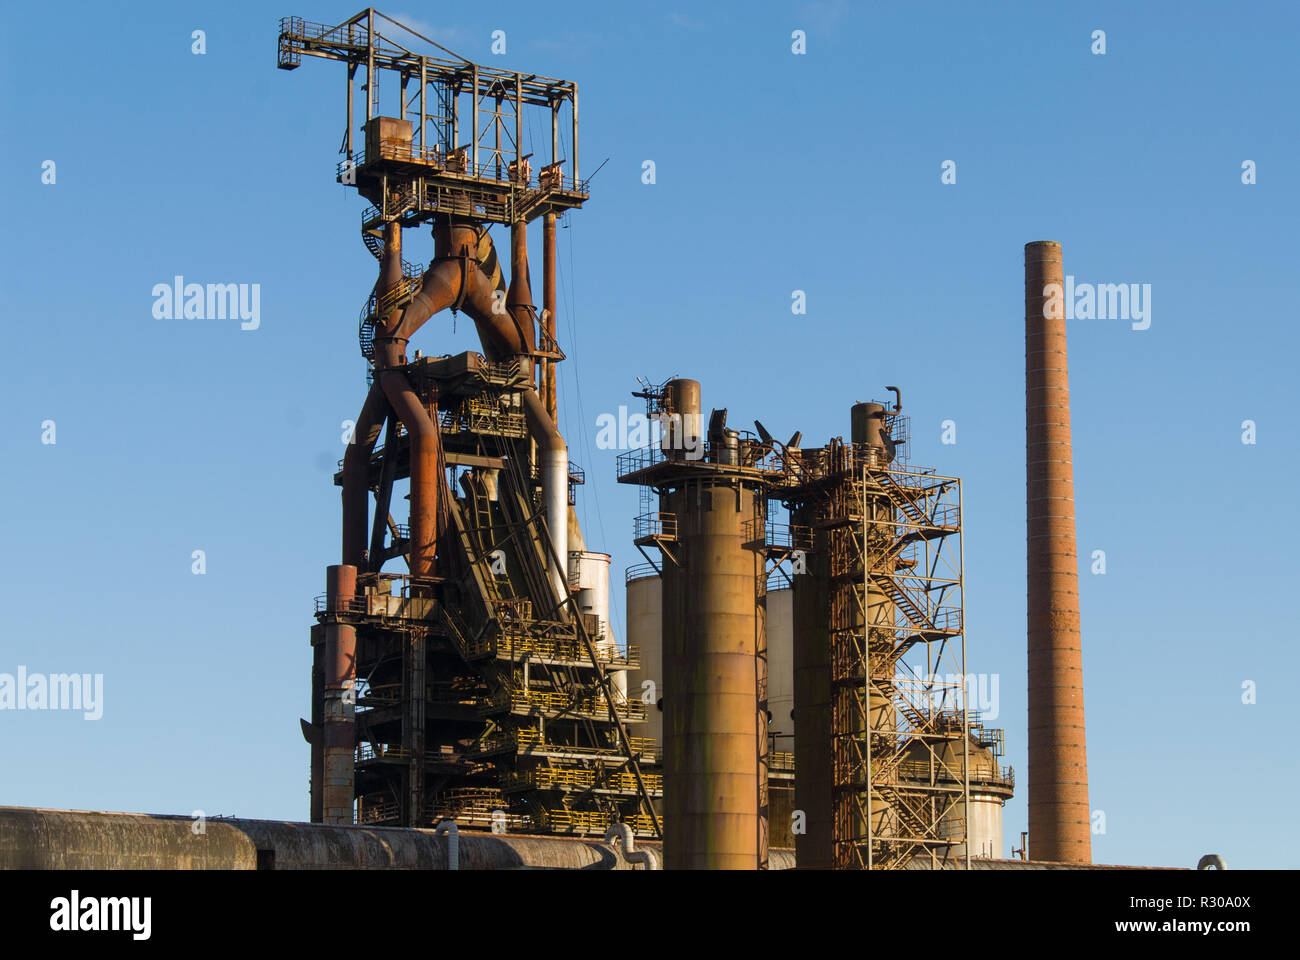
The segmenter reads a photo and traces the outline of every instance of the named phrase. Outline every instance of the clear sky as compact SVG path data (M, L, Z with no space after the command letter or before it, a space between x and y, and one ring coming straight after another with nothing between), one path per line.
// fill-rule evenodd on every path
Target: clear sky
M576 460L588 470L581 513L589 543L615 554L616 573L641 559L630 542L637 491L615 484L615 451L595 449L595 418L633 401L636 378L694 377L739 427L758 416L780 439L801 428L811 444L848 431L848 407L899 384L913 427L912 461L965 479L970 667L1000 676L1000 718L1022 790L1005 811L1008 842L1025 826L1025 625L1022 245L1054 238L1078 282L1151 284L1149 329L1116 318L1069 323L1091 796L1106 825L1093 841L1096 862L1187 866L1215 851L1232 867L1300 867L1290 811L1300 783L1295 751L1297 471L1296 316L1298 169L1295 56L1300 7L1279 3L833 3L431 4L390 8L467 58L580 83L583 172L599 170L587 208L567 217L560 235L561 418ZM342 65L310 59L292 74L274 68L278 17L338 22L359 8L332 0L296 0L284 7L264 3L12 4L3 28L0 279L9 347L0 361L4 471L0 472L0 671L103 673L103 714L0 711L0 804L306 819L309 757L297 721L308 713L311 605L339 551L339 497L330 477L366 388L355 323L376 271L356 232L364 201L332 180L344 126ZM235 320L156 320L151 289L179 274L194 282L260 283L260 328L245 332ZM439 315L412 345L437 354L474 348L472 324ZM431 256L428 233L409 231L407 260ZM806 291L807 315L791 315L792 291ZM489 51L496 29L507 31L506 56ZM1106 574L1091 574L1091 551L1105 550ZM792 54L792 31L806 31L806 54ZM956 422L956 444L941 443L942 421ZM206 574L192 573L192 551L205 550ZM205 30L206 54L191 53L195 29Z

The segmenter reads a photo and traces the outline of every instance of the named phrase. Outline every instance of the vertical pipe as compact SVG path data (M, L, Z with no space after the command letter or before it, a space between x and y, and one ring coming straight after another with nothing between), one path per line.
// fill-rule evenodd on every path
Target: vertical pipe
M369 8L367 14L367 67L366 90L366 110L365 114L367 125L373 117L373 108L376 100L374 55L375 51L374 30L374 13L373 8Z
M964 598L964 530L959 530L958 535L959 552L958 595L961 601L962 619L961 647L963 760L963 817L965 825L964 868L970 870L971 829L970 782L971 777L970 758L970 745L971 733L968 696L968 676L966 658L966 624ZM964 517L962 483L957 480L957 515L960 522ZM1000 857L1001 852L1000 848L992 855ZM997 774L996 764L993 765L993 776Z
M342 562L360 568L367 566L367 545L369 505L369 478L371 454L388 407L381 387L377 383L371 387L353 430L352 438L345 451L342 475Z
M327 617L326 622L323 705L323 765L322 818L324 823L347 824L353 823L354 791L356 640L355 628L337 619L356 594L357 567L344 564L327 567Z
M522 177L522 159L524 155L522 117L522 77L521 73L516 73L515 78L515 128L515 158L518 168ZM527 187L526 181L522 186Z
M521 219L511 224L511 274L506 303L507 308L514 322L523 352L531 354L535 348L534 313L529 277L529 267L527 247L527 222Z
M312 823L320 823L323 819L324 748L323 737L325 656L326 652L324 638L313 628L312 635L311 710L311 726L316 733L310 740L310 795L309 818Z
M478 67L474 64L472 72L471 109L472 133L471 139L472 149L472 167L469 172L471 176L479 176L479 100L479 82Z
M1060 243L1042 240L1025 245L1026 425L1028 728L1029 785L1028 790L1029 833L1033 860L1090 863L1091 859L1082 668L1068 381L1067 339L1063 308L1063 270Z
M344 142L346 158L350 163L353 155L353 139L354 107L353 103L354 93L354 77L356 68L355 64L349 63L347 70L347 93L346 116L346 126Z
M539 395L534 390L523 390L522 395L524 410L530 433L537 445L547 527L556 555L548 561L550 581L558 602L567 595L568 587L568 456L565 441L546 411Z
M403 371L389 368L405 362L403 342L391 340L390 321L385 322L385 330L390 342L376 344L377 380L385 396L410 436L410 527L411 533L410 572L414 581L425 580L425 584L413 583L412 596L427 596L427 581L434 576L437 539L437 515L441 452L439 431ZM402 241L400 224L394 221L385 224L385 243L381 264L378 292L380 297L402 281Z
M559 159L558 132L559 105L560 101L557 99L552 99L551 104L551 154L550 163L553 164Z
M578 90L576 82L572 87L572 149L573 159L572 164L574 185L576 191L579 177L579 166L578 159L579 155L578 142Z
M554 350L556 341L556 215L552 212L547 212L543 220L543 308L546 315L545 326L547 350ZM558 423L558 413L556 391L557 360L547 359L542 362L546 409L552 420Z

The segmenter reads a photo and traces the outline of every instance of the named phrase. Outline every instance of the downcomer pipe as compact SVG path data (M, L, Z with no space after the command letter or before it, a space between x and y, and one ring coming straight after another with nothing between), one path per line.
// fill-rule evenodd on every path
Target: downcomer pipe
M405 363L405 348L408 338L400 332L407 326L407 312L396 311L383 319L383 329L375 337L376 380L389 404L405 426L411 442L410 465L410 573L415 585L414 596L426 591L417 582L434 577L438 536L438 502L440 475L441 437L438 427L415 392L407 376L399 367ZM385 226L385 243L378 290L381 297L400 283L402 275L401 258L401 225L392 221Z
M1089 863L1091 859L1074 500L1062 256L1059 242L1041 241L1025 245L1025 318L1027 521L1028 777L1029 856L1032 860Z

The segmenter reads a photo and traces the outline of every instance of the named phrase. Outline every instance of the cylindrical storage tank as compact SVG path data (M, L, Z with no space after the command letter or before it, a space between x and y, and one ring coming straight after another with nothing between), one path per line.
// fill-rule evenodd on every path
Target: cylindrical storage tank
M667 382L664 387L664 398L667 414L661 429L660 447L670 459L699 459L700 443L702 432L700 382L688 379L675 379Z
M609 578L610 574L610 554L580 551L570 551L569 556L569 574L571 587L575 592L579 608L582 614L597 616L600 626L599 635L592 638L597 650L603 657L610 658L619 655L616 639L609 616L610 608ZM626 671L610 671L615 694L621 702L626 700L627 688Z
M972 790L970 801L970 827L968 839L971 847L971 856L986 859L1004 859L1006 855L1003 846L1003 815L1004 799L998 795L977 793Z
M874 452L879 461L886 459L889 446L888 442L888 433L885 427L885 407L878 403L856 403L851 409L851 435L855 447L865 447Z
M656 744L656 758L661 760L663 739L662 582L659 576L651 572L638 575L631 570L626 585L626 636L629 649L636 648L639 653L640 668L629 672L628 687L634 697L644 701L648 722L633 734L653 739Z
M993 753L972 738L968 746L970 801L969 830L964 829L964 802L960 799L940 822L938 832L941 837L960 839L965 832L972 858L1004 859L1002 817L1004 803L1012 796L1013 785L1000 768ZM960 773L963 761L961 740L957 739L936 744L929 748L917 742L910 747L907 758L900 767L902 779L927 784L931 778L950 788L961 788ZM958 842L950 850L951 857L964 858L966 849Z
M759 689L766 686L762 611L756 600L757 579L763 572L761 555L744 547L746 525L764 517L755 491L736 480L711 475L685 480L661 497L663 511L677 515L676 563L666 559L663 570L665 862L668 869L757 869L766 858L766 779L759 758L766 750L766 713L760 710Z

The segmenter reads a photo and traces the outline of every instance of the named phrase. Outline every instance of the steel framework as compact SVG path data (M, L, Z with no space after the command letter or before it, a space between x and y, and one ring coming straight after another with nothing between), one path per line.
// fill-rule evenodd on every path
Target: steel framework
M793 525L784 538L800 549L812 552L816 543L824 546L829 574L827 625L831 679L833 865L838 869L895 869L922 854L936 866L968 865L970 771L964 627L960 480L907 466L901 455L907 448L906 417L885 414L886 431L900 457L891 460L876 449L834 441L822 450L802 451L788 482L772 492L811 524Z

